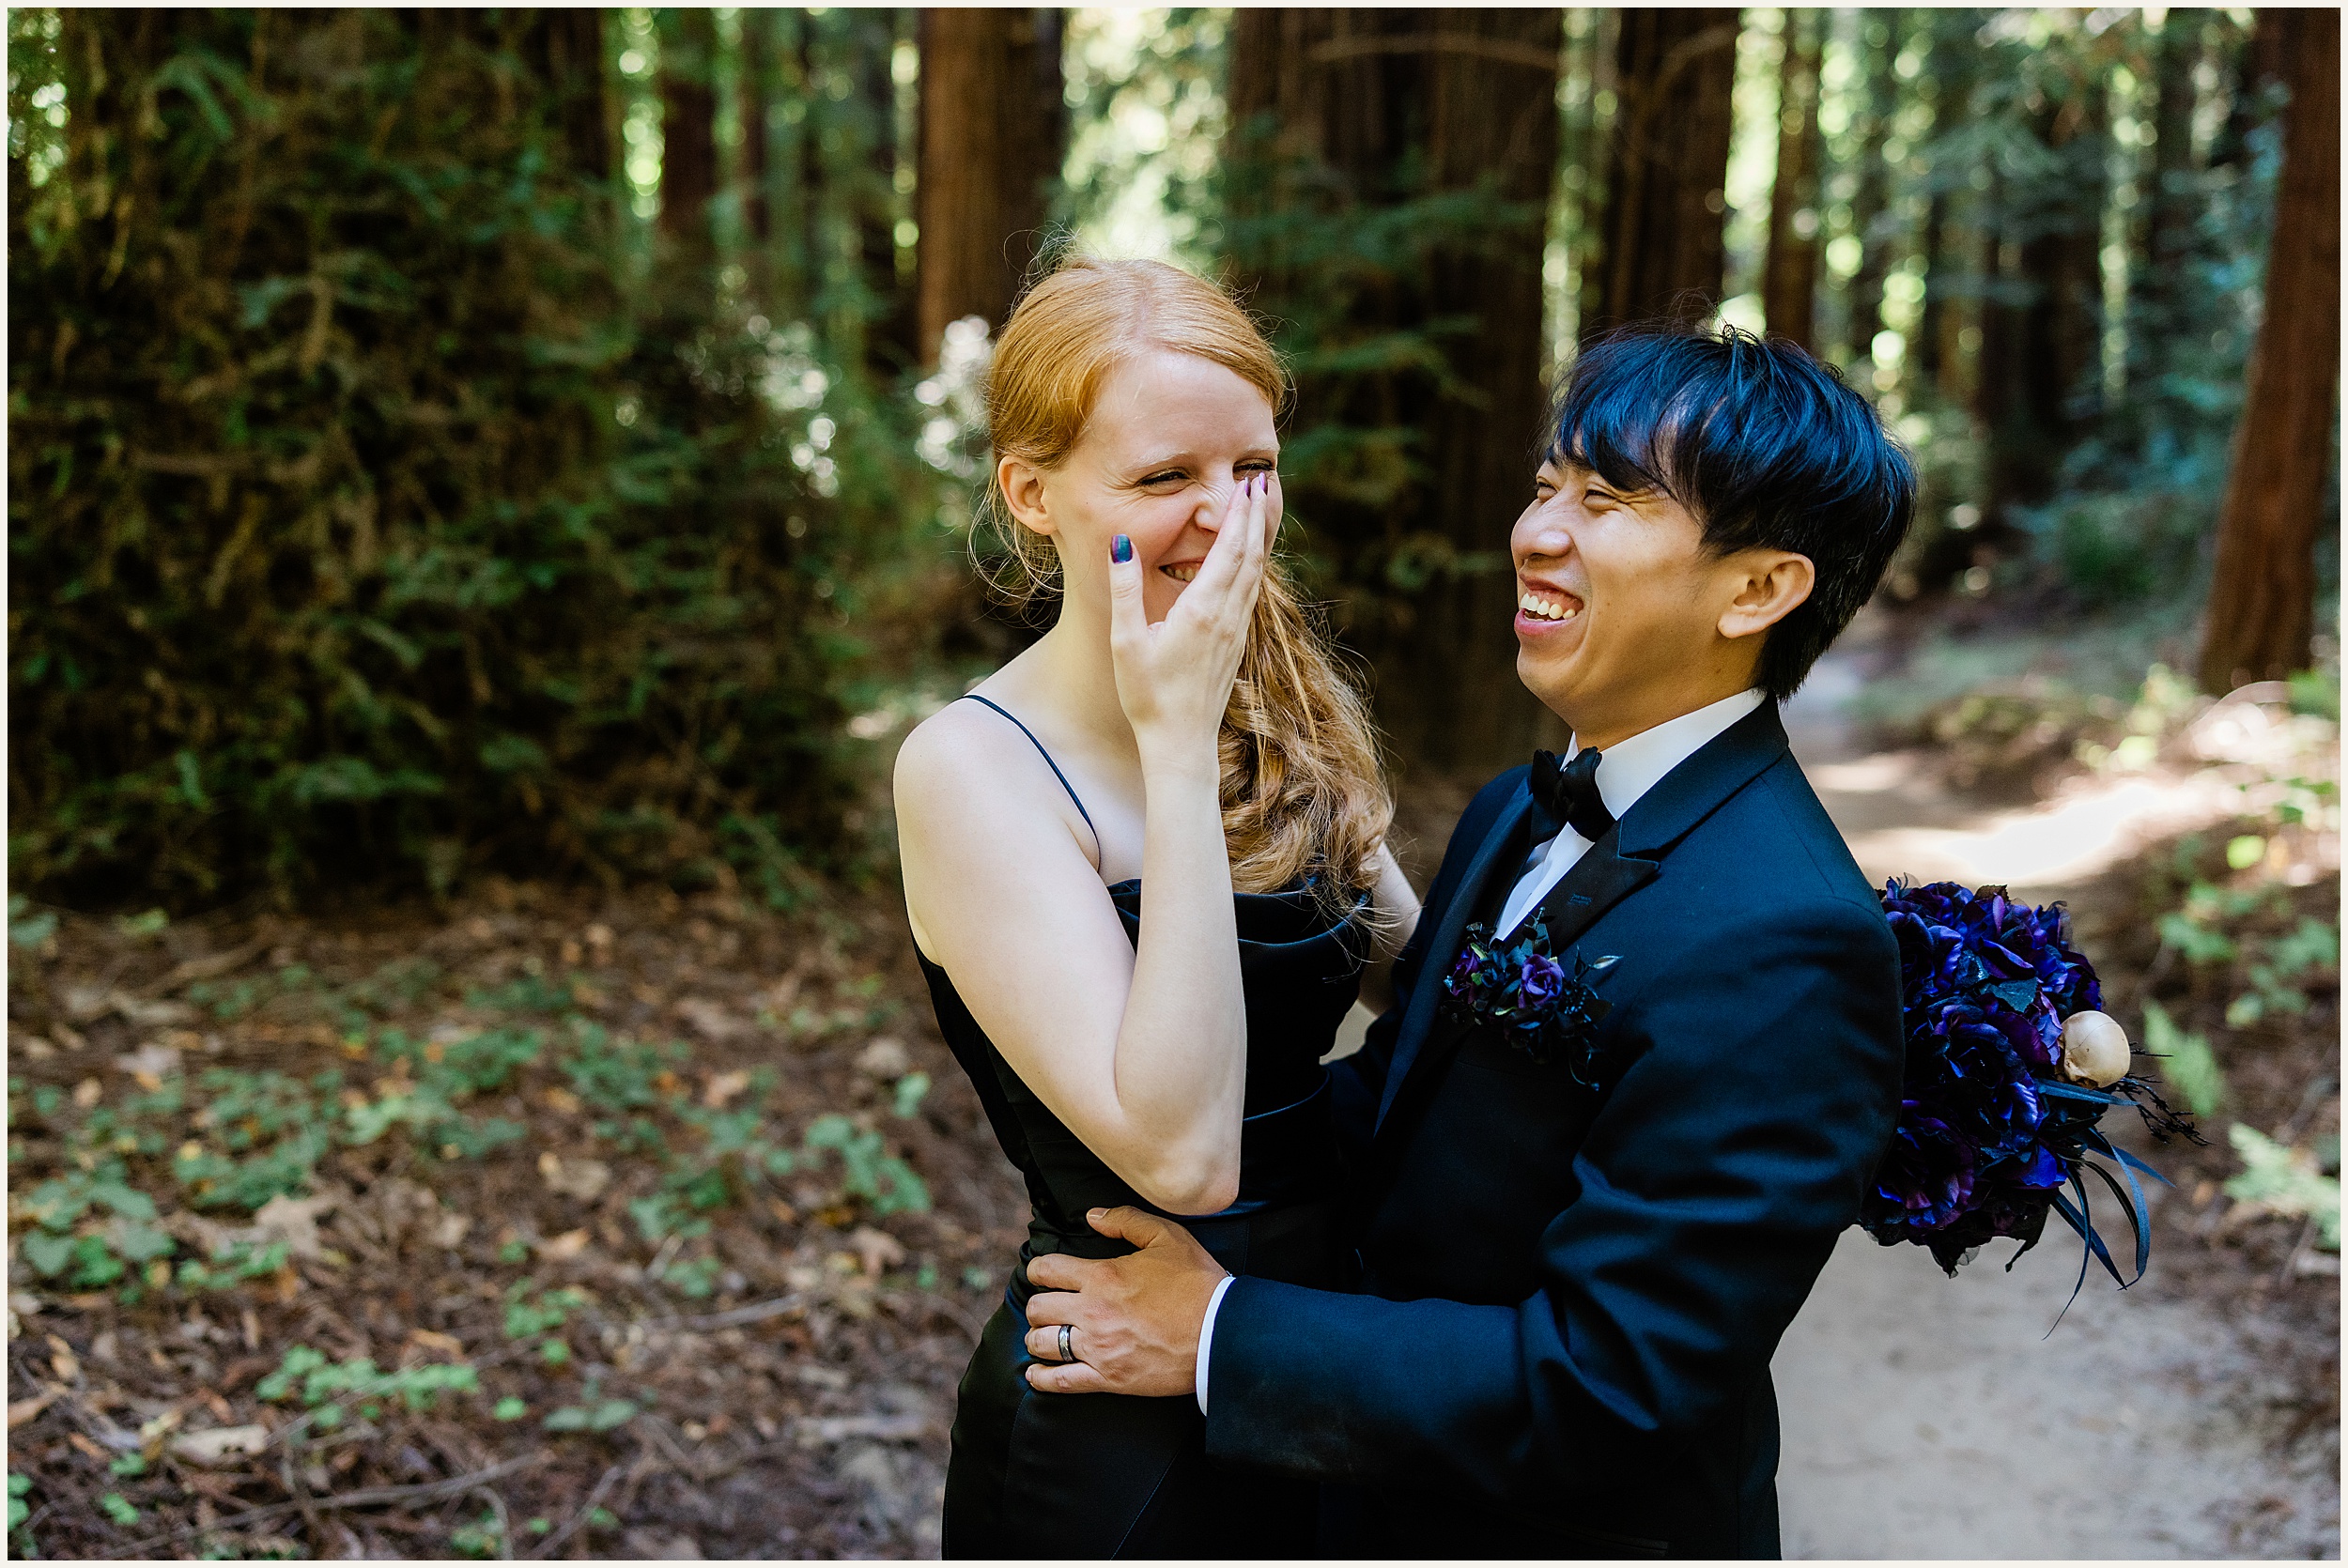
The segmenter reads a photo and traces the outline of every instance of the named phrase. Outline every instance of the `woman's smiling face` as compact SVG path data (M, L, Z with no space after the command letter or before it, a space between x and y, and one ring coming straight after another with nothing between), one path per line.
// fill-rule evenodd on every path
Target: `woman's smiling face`
M1280 504L1275 469L1278 447L1274 410L1259 388L1234 372L1202 357L1160 349L1125 359L1104 377L1082 439L1057 469L1043 471L1008 456L997 465L1003 494L1021 523L1056 539L1070 601L1097 605L1105 618L1110 543L1116 534L1126 534L1145 570L1145 605L1150 622L1161 622L1203 562L1240 484L1256 474L1274 474L1274 506Z

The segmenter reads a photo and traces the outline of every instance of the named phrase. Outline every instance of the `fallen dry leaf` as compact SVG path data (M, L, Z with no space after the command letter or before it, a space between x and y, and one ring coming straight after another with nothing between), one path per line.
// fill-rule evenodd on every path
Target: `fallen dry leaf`
M747 1026L718 1003L699 998L687 998L675 1004L673 1010L696 1031L714 1043L722 1043L742 1034Z
M436 1247L453 1250L460 1244L471 1227L473 1222L471 1217L459 1213L450 1212L442 1215L434 1222L429 1232L429 1238Z
M464 1353L463 1344L456 1337L443 1332L418 1328L411 1329L408 1336L410 1342L425 1348L436 1350L453 1357L461 1357Z
M176 1048L150 1041L132 1052L117 1056L114 1065L131 1075L140 1087L152 1092L160 1087L162 1077L178 1069L182 1053Z
M611 1178L610 1167L602 1161L587 1158L576 1158L566 1161L550 1151L545 1151L539 1156L538 1168L547 1189L557 1193L575 1197L583 1202L593 1202L609 1185Z
M720 1109L749 1087L751 1073L746 1069L735 1069L712 1075L707 1082L702 1098L703 1106L713 1109Z
M7 1409L7 1427L12 1430L36 1417L60 1395L62 1391L52 1390L36 1396L8 1403Z
M86 1110L96 1105L102 1097L103 1089L100 1080L90 1076L76 1085L72 1093L72 1099L77 1108Z
M542 1257L556 1261L566 1261L579 1255L589 1245L590 1232L583 1227L562 1234L540 1244L537 1251Z
M888 1232L867 1225L859 1227L847 1237L849 1247L854 1250L865 1274L876 1277L887 1268L904 1263L908 1255L902 1243Z
M569 1090L557 1086L551 1086L545 1090L543 1098L548 1106L560 1114L570 1115L579 1113L583 1107L582 1101Z
M254 1234L237 1238L264 1242L284 1241L292 1256L312 1260L321 1259L323 1253L317 1234L317 1218L338 1207L336 1196L326 1194L299 1199L280 1194L255 1212Z
M879 1037L871 1041L856 1057L855 1066L858 1071L877 1079L892 1080L902 1076L911 1068L911 1058L906 1047L899 1040L890 1037Z
M79 1379L80 1366L77 1356L69 1344L61 1336L51 1334L45 1337L51 1350L54 1373L58 1381L70 1384Z
M260 1423L219 1427L175 1437L167 1445L170 1453L178 1459L202 1467L218 1467L232 1458L260 1453L268 1446L269 1429Z

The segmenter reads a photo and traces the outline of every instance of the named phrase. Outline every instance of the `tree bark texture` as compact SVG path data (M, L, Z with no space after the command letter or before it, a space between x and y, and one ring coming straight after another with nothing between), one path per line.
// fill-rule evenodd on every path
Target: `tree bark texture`
M1816 8L1785 9L1784 54L1781 76L1778 149L1762 293L1768 331L1809 347L1815 341L1815 309L1819 224L1817 182L1818 143L1817 106L1824 17Z
M768 113L779 102L782 89L781 57L784 46L774 11L754 7L742 13L741 122L743 141L743 206L745 233L762 250L772 240L774 230L774 178L776 167Z
M934 363L947 324L976 315L998 331L1045 239L1051 189L1059 175L1066 146L1058 11L1048 8L924 8L920 15L921 97L918 194L919 254L917 331L920 359Z
M717 46L712 12L699 8L656 12L661 23L659 85L662 108L662 156L658 226L688 266L706 266L715 254L708 206L718 191L718 159L715 137L716 98L713 82Z
M1250 305L1282 322L1313 322L1319 342L1289 345L1304 365L1290 441L1305 448L1344 431L1354 453L1338 469L1307 469L1288 491L1321 561L1338 579L1346 637L1372 664L1377 716L1406 765L1486 768L1519 756L1540 731L1542 712L1515 681L1507 532L1529 493L1527 454L1544 410L1542 263L1547 212L1558 155L1555 99L1563 18L1559 9L1261 9L1236 11L1230 44L1228 165L1266 171L1262 183L1234 186L1234 226L1276 229L1272 253L1237 256ZM1428 251L1338 274L1312 259L1319 236L1378 229L1380 215L1410 203L1478 190L1503 217L1444 238ZM1316 371L1314 352L1409 340L1441 360L1369 371ZM1397 175L1422 169L1424 188L1404 188Z
M1872 357L1874 338L1882 326L1882 304L1892 244L1884 221L1890 195L1888 168L1881 151L1896 107L1896 80L1892 69L1898 44L1892 25L1901 13L1867 10L1858 12L1861 107L1851 130L1859 153L1856 189L1852 194L1850 231L1861 243L1861 260L1846 292L1847 316L1844 335L1846 362L1855 363Z
M525 38L525 55L552 91L555 118L573 171L596 184L610 179L614 164L614 129L607 83L602 11L590 8L545 8L534 13Z
M2220 516L2216 568L2200 673L2202 686L2216 694L2254 680L2278 678L2309 663L2315 582L2313 546L2332 455L2340 348L2340 12L2331 8L2261 10L2258 29L2274 31L2276 54L2291 93L2263 306Z
M2103 317L2100 253L2109 119L2100 82L2079 81L2060 100L2049 99L2031 123L2033 137L2050 155L2047 169L2019 179L2000 169L1985 205L2000 225L1987 238L1989 259L1975 388L1976 414L1988 432L1986 508L1991 521L2009 526L2014 507L2041 503L2052 493L2062 454L2091 431L2100 407L2099 365Z
M2134 383L2165 371L2171 333L2195 331L2194 324L2179 320L2179 273L2197 251L2194 223L2202 202L2194 186L2191 148L2195 89L2192 73L2202 57L2206 9L2177 8L2169 11L2154 48L2153 71L2157 100L2154 116L2154 164L2146 194L2140 275L2130 286L2129 379Z
M1724 184L1732 125L1731 100L1739 14L1735 8L1636 8L1621 11L1617 57L1617 108L1609 161L1598 295L1589 324L1595 329L1660 318L1702 320L1717 303L1724 274Z

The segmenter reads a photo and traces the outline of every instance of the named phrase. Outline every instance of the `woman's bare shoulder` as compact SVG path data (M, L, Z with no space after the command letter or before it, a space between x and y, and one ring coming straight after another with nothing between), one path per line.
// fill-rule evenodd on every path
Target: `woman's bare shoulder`
M943 824L981 821L998 823L1010 819L1056 820L1059 814L1050 792L1038 787L1051 782L1048 766L1031 743L1014 724L981 702L952 701L916 726L901 746L894 767L894 792L901 819L910 812L925 822Z

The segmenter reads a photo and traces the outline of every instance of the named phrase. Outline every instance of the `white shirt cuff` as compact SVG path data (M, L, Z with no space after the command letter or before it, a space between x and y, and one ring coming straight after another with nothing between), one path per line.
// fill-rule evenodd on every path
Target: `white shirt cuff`
M1209 1371L1213 1332L1220 1304L1235 1277L1227 1275L1216 1286L1211 1299L1200 1329L1195 1376L1195 1393L1202 1417L1207 1409Z

